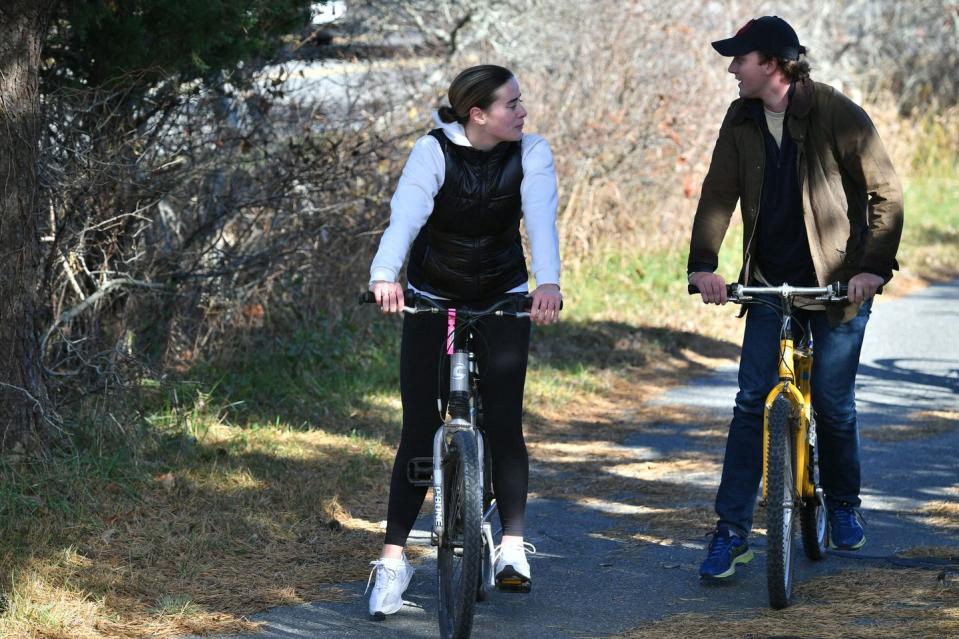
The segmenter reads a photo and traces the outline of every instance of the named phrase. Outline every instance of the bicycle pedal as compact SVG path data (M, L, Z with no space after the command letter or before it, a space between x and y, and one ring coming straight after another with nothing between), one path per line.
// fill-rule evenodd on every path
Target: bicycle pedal
M501 574L496 577L496 585L498 589L502 591L528 593L531 591L531 581L527 578L514 571L511 567L507 567Z
M433 457L414 457L408 462L407 471L407 478L410 484L417 486L432 486L433 469Z

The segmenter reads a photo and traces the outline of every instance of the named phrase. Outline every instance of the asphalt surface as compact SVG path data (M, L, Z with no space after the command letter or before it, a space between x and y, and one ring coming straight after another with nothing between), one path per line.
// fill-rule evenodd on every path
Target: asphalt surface
M537 545L538 553L530 558L535 590L528 595L494 593L477 608L473 634L477 639L511 637L546 638L605 637L672 614L761 607L765 605L765 551L762 536L751 540L758 558L738 573L731 584L705 586L696 577L706 544L702 530L691 530L668 545L628 543L605 536L601 532L624 526L615 510L630 508L628 494L620 502L588 507L564 501L534 499L529 503L527 539ZM916 546L957 545L957 536L925 526L914 514L928 501L956 499L949 489L959 481L959 428L927 437L891 441L868 437L871 430L907 424L917 411L959 411L959 280L875 305L868 329L858 379L858 405L862 428L863 505L869 543L861 553L834 553L821 563L799 558L797 581L854 567L895 565L895 552ZM254 617L265 625L257 634L224 636L220 639L381 638L437 637L435 561L429 559L420 563L401 611L381 623L369 620L363 582L342 585L355 596L350 601L276 608ZM736 388L736 367L726 367L685 387L675 388L655 400L659 404L676 404L730 415ZM682 432L695 426L665 425L660 434L630 437L622 444L636 448L637 459L667 458L690 444ZM427 520L420 520L411 543L428 544ZM718 476L692 476L688 480L716 488ZM534 466L531 489L541 479Z

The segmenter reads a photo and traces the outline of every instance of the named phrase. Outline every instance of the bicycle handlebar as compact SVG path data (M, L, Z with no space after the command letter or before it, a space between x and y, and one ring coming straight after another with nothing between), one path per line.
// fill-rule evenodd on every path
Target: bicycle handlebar
M776 287L764 286L746 286L736 283L726 285L727 296L732 302L748 301L750 295L769 294L792 298L797 296L814 297L819 301L834 302L846 300L848 293L848 283L835 282L824 287L795 287L785 284ZM688 291L690 295L700 294L699 288L692 284L688 284ZM883 286L877 289L876 294L881 294Z
M531 309L534 298L530 295L519 296L513 295L500 300L484 309L474 309L467 307L455 306L457 312L465 317L495 314L502 315L514 315L518 317L526 317ZM404 306L402 311L413 314L427 312L444 312L448 310L451 300L441 300L420 294L408 288L404 293L404 299L413 301L414 306ZM376 304L375 296L372 291L365 291L359 295L359 304ZM561 300L560 309L564 306Z

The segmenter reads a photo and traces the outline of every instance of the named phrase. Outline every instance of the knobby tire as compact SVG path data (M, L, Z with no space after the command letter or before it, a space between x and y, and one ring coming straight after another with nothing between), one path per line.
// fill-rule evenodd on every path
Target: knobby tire
M478 465L476 441L472 433L464 431L453 434L444 463L445 531L438 552L439 620L440 634L443 639L468 639L471 631L483 550L481 526L483 493Z

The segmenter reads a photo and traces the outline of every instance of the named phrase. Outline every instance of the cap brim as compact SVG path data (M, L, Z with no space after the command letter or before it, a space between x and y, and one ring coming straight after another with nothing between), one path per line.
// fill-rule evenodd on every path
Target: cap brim
M712 47L723 56L729 57L748 54L756 48L742 38L733 37L726 39L712 42Z

